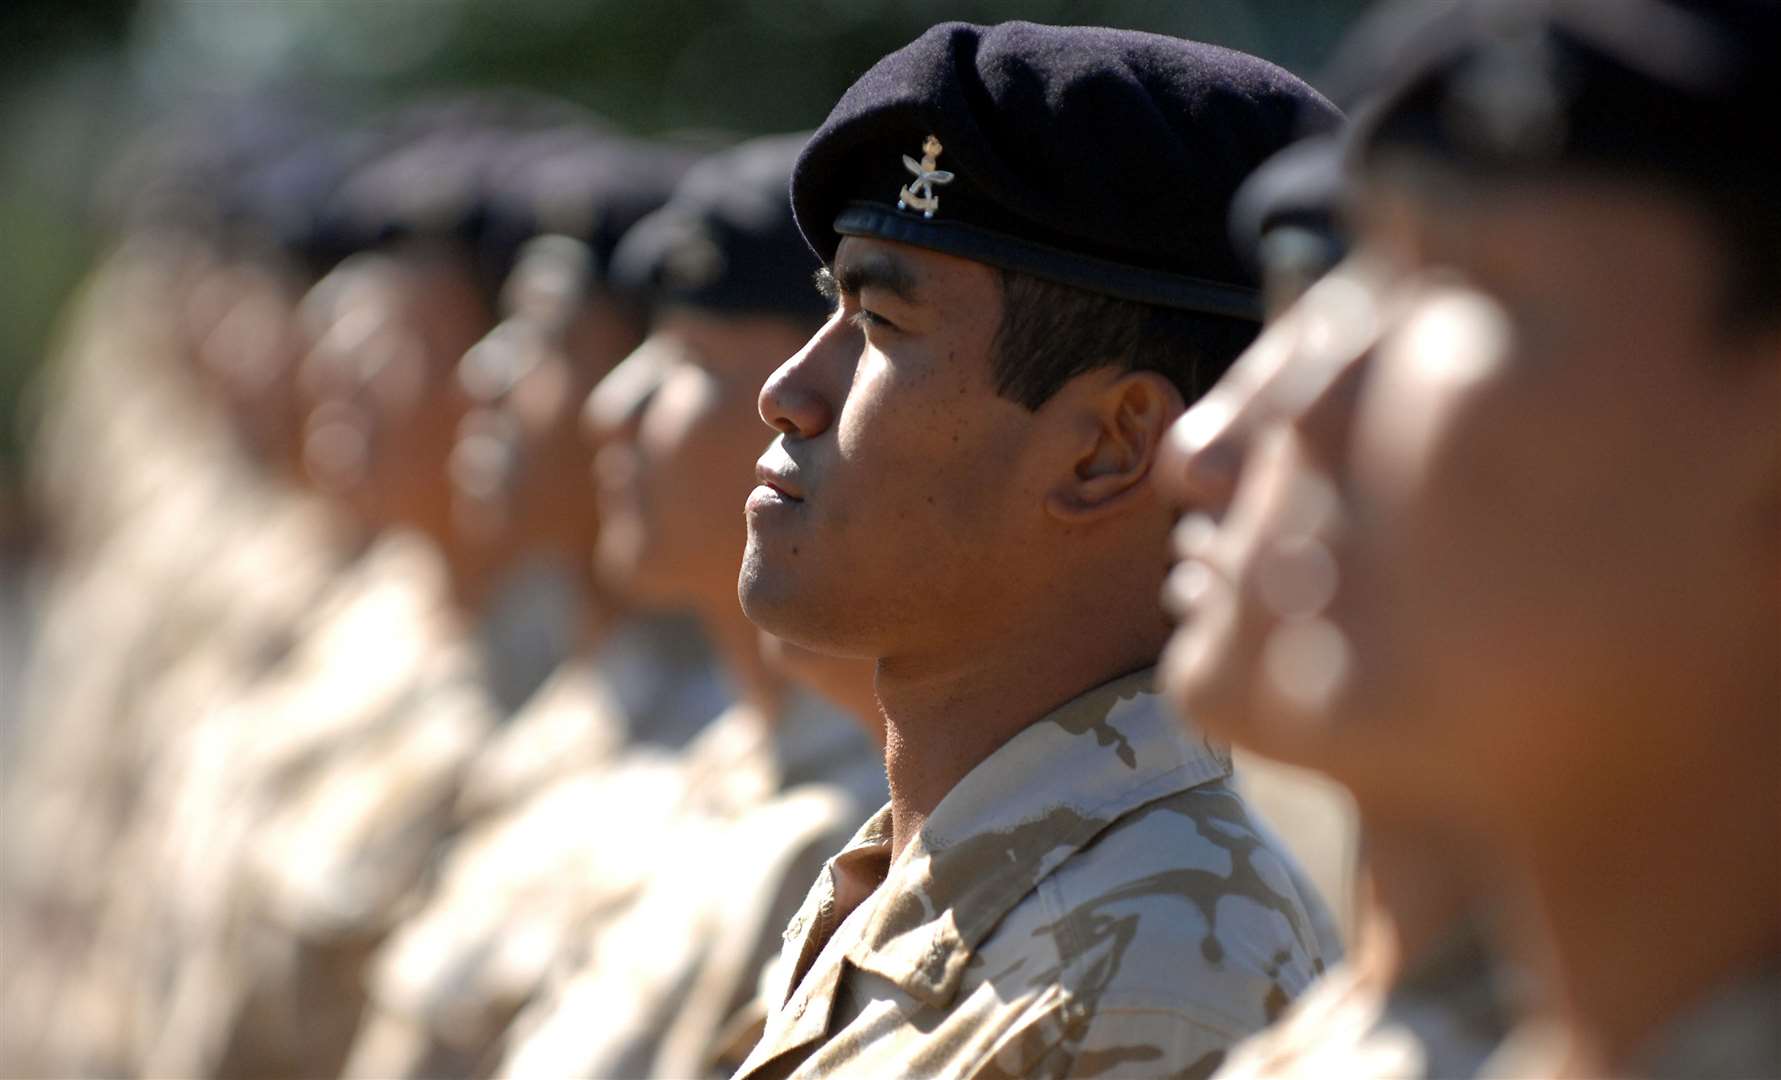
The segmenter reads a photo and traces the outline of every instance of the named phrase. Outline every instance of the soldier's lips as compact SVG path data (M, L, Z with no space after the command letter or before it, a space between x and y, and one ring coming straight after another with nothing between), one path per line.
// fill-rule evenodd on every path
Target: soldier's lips
M768 497L763 491L770 493L776 499L794 503L803 501L803 493L788 470L771 466L764 460L757 462L756 472L757 486L750 498L751 502L758 496L764 499Z
M745 509L750 512L763 512L778 508L788 508L801 505L802 500L792 496L775 486L763 483L753 488L745 503Z

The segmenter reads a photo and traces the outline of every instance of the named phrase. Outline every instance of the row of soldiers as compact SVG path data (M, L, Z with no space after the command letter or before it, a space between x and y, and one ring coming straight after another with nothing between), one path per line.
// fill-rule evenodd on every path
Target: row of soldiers
M1356 32L1331 80L1349 116L1278 66L1213 46L1105 29L942 23L865 72L814 132L712 147L626 139L548 102L480 99L418 108L345 136L206 121L202 148L134 197L154 210L94 276L64 342L36 467L58 547L18 782L8 784L6 970L7 1067L59 1074L444 1076L1781 1075L1777 525L1781 347L1774 146L1747 123L1777 77L1775 9L1745 0L1501 1L1386 10ZM1317 885L1341 900L1345 826L1293 778L1283 843L1261 820L1269 772L1238 786L1229 744L1339 780L1358 806L1364 877L1347 960Z

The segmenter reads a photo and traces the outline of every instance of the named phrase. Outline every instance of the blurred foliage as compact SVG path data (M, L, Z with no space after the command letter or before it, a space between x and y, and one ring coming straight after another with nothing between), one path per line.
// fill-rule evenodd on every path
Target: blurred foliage
M83 201L69 192L83 190L97 153L102 120L88 107L101 98L71 89L71 84L108 80L117 65L134 5L130 0L102 0L72 4L55 0L9 0L0 6L0 476L0 548L13 536L18 523L14 481L21 452L18 425L20 402L41 354L56 312L92 251ZM89 143L87 152L67 150Z
M1367 0L652 0L386 0L376 3L198 3L191 0L147 0L136 26L146 75L159 89L262 78L277 73L372 98L439 81L536 86L589 105L636 131L703 126L753 132L815 126L842 91L876 59L940 20L998 21L1017 17L1042 22L1128 26L1216 42L1272 58L1298 72L1315 72L1335 38Z
M1020 17L1041 22L1127 26L1210 41L1262 55L1315 79L1335 40L1369 0L600 0L6 0L0 7L0 227L7 248L0 283L0 509L4 514L22 451L18 424L22 390L43 355L56 312L98 243L89 211L93 178L103 172L119 144L151 119L190 99L283 85L326 94L350 115L430 87L516 85L545 90L591 107L631 131L714 129L740 134L814 127L843 90L876 59L943 18L987 22Z

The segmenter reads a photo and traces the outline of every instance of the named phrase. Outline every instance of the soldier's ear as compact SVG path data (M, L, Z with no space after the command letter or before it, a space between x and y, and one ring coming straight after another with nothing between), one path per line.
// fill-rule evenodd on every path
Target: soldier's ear
M1186 407L1179 391L1161 374L1149 371L1125 372L1103 367L1072 379L1045 408L1057 407L1064 412L1071 440L1069 467L1047 493L1046 512L1059 521L1077 524L1126 512L1155 497L1148 479L1166 431Z

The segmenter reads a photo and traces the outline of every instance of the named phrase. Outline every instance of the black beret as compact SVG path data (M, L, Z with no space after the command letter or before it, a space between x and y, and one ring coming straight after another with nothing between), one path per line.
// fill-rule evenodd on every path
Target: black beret
M821 319L828 305L812 286L811 275L818 265L795 225L786 193L793 164L810 135L805 132L756 138L701 162L685 176L666 205L642 220L623 239L613 257L612 278L622 285L651 294L658 301L734 313L780 314L798 318Z
M1411 148L1475 173L1511 173L1560 167L1640 173L1766 197L1781 162L1781 141L1758 120L1781 96L1781 5L1761 0L1496 0L1458 4L1393 25L1382 19L1362 28L1342 51L1349 71L1392 72L1387 79L1357 80L1356 95L1370 99L1357 115L1353 154L1362 166L1375 161L1384 148Z
M1307 84L1275 65L1232 50L1136 31L1009 22L989 27L942 23L877 63L847 91L807 146L793 174L793 206L803 234L825 263L833 260L841 234L874 236L919 245L1128 300L1225 315L1254 316L1257 306L1252 277L1229 242L1226 222L1231 195L1247 173L1298 134L1329 128L1339 119L1335 109Z
M1332 133L1305 138L1279 151L1246 179L1233 197L1230 224L1232 242L1251 268L1262 272L1270 260L1269 245L1288 233L1301 258L1313 259L1327 268L1340 259L1345 246L1339 226L1339 212L1345 189L1341 140Z

